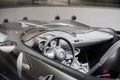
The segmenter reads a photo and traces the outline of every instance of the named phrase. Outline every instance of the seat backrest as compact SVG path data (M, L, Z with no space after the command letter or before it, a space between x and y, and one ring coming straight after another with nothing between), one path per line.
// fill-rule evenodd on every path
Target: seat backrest
M107 72L115 74L117 73L120 74L120 61L119 63L120 59L120 40L118 41L111 46L108 50L102 57L98 63L87 73L89 74L93 74L98 75L96 74L100 75L103 75L107 73Z

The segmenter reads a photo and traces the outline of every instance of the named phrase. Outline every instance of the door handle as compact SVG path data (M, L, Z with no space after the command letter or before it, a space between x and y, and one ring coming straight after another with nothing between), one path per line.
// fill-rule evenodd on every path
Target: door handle
M23 57L23 53L21 52L18 57L17 60L17 68L18 74L21 79L22 76L22 67Z
M21 79L22 75L22 72L23 68L28 71L29 69L30 71L30 65L26 63L23 63L23 53L21 52L18 57L17 60L17 68L18 74ZM24 57L25 57L25 56L24 55Z

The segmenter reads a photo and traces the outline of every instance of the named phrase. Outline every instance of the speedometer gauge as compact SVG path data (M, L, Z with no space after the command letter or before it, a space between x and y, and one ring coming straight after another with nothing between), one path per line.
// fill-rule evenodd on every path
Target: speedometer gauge
M50 43L50 47L56 47L57 45L57 41L56 40L52 40Z

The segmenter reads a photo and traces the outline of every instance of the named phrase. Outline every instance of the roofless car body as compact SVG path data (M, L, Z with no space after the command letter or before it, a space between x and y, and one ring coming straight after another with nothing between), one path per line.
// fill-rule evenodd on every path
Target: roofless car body
M91 27L81 23L73 21L66 20L56 21L47 22L31 20L26 20L22 21L19 21L1 24L0 25L0 60L0 79L5 80L59 80L99 80L114 79L119 80L120 78L120 53L119 49L120 45L119 36L114 30L107 28L101 28Z

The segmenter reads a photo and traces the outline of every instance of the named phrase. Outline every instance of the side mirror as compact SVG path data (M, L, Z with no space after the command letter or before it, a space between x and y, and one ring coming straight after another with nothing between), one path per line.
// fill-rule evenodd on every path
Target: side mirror
M0 45L0 50L6 53L8 53L12 51L16 48L17 44L13 41L7 41L5 42L1 42Z

